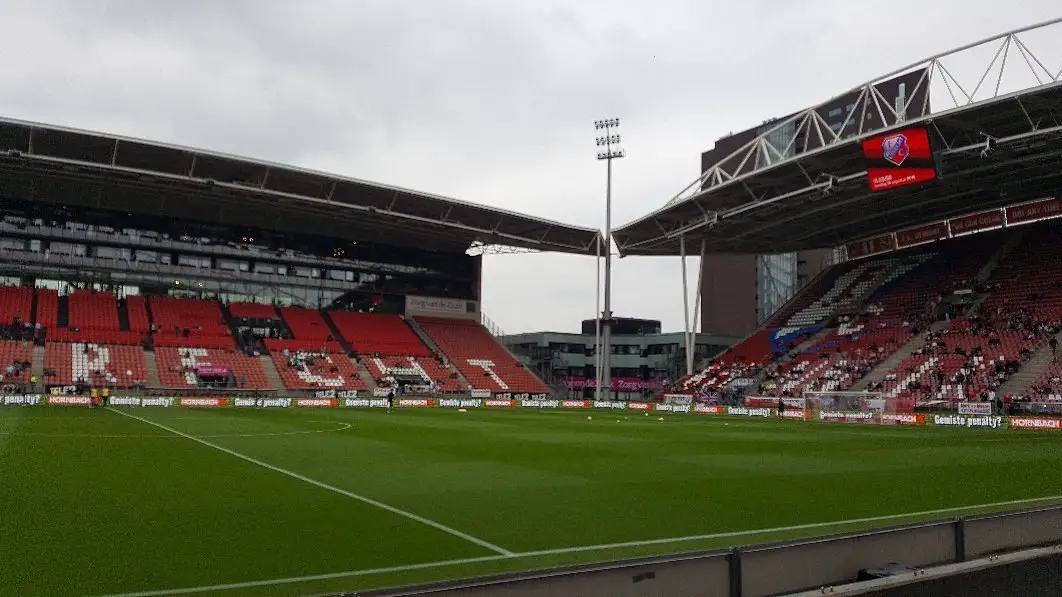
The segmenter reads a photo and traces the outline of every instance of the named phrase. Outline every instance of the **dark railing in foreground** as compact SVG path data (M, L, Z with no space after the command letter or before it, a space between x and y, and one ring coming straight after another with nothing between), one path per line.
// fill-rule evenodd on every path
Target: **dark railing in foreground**
M894 527L880 530L740 548L568 567L529 573L518 573L398 589L333 594L337 597L404 597L418 595L438 597L528 597L532 595L568 595L622 597L768 597L855 582L861 570L897 565L915 569L965 562L1024 549L1062 544L1062 505Z

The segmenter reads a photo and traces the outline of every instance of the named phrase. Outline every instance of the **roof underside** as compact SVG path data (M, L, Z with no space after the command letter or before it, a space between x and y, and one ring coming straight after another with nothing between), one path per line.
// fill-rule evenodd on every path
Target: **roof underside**
M851 241L954 216L1062 193L1062 84L1055 84L910 121L903 126L928 126L937 159L939 179L928 183L876 193L870 191L860 140L881 133L877 131L798 156L712 188L617 230L614 235L622 255L679 255L683 235L689 251L696 253L702 240L708 253L778 253L839 246Z
M595 254L600 232L413 191L291 167L197 150L41 124L0 119L0 196L274 230L325 235L339 239L383 243L447 252L463 252L476 245L500 245L540 251Z

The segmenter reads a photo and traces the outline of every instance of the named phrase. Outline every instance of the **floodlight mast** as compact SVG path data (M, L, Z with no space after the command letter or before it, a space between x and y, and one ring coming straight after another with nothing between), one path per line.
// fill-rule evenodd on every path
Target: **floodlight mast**
M611 194L612 160L625 157L624 151L619 146L621 139L620 134L614 134L620 123L618 118L595 121L595 129L605 132L603 136L597 137L596 142L599 149L597 155L597 160L605 160L607 164L604 244L604 302L603 311L598 316L602 328L601 341L601 370L595 393L596 399L601 400L603 391L606 400L611 396L611 324L612 320L611 301Z

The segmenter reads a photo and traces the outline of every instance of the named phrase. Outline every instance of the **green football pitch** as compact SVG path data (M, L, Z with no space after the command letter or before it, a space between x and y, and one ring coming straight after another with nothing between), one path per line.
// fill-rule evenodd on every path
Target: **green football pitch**
M683 415L659 417L601 412L300 410L78 409L11 407L0 410L0 595L311 595L774 541L1062 502L1062 436L1048 432L814 424Z

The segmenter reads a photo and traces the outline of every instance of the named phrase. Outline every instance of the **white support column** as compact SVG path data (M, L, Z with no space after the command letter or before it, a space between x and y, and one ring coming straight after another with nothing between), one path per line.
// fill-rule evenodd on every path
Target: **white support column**
M601 317L601 279L602 275L601 266L601 240L599 239L597 245L597 252L595 261L596 279L595 306L594 312L595 316L594 372L595 374L595 381L594 392L595 400L601 400L602 356Z
M697 282L693 307L694 311L693 316L693 323L690 333L690 349L688 353L689 363L688 368L691 375L694 367L694 354L696 346L696 341L700 319L702 298L702 290L706 244L706 240L702 239L700 250L700 257L698 263L698 269Z
M689 306L686 254L685 235L680 235L680 256L681 266L682 292L684 319L684 343L686 350L686 375L692 375L692 356L690 353L690 329Z

